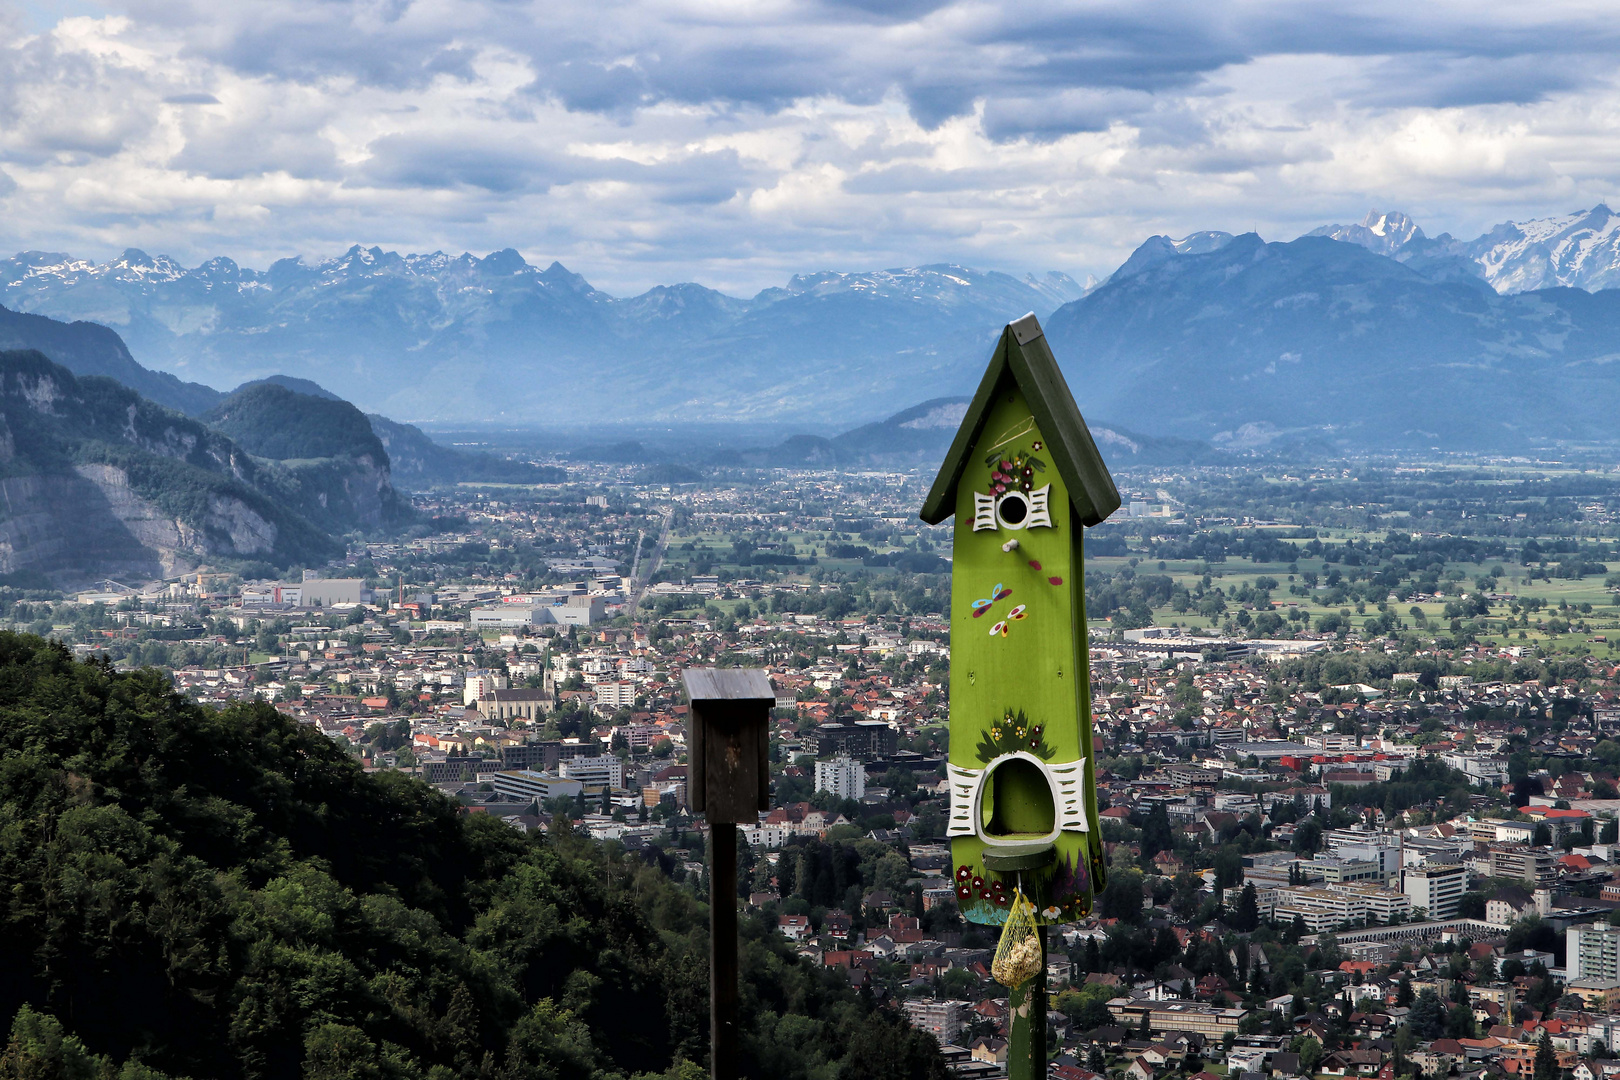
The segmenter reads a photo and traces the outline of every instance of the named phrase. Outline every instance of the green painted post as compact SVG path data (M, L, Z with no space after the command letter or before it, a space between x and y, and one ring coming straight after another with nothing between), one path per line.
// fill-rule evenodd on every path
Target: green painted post
M1047 990L1043 974L1010 991L1008 996L1009 1018L1008 1063L1009 1080L1044 1080L1046 1069L1047 1022ZM1044 956L1047 934L1045 925L1037 929Z
M1120 505L1119 495L1033 314L1007 325L920 514L934 525L954 515L951 626L949 781L952 801L948 822L957 902L965 918L982 924L1003 925L1019 892L1034 904L1043 961L1039 974L1010 991L1009 1078L1038 1080L1046 1074L1045 927L1089 914L1106 872L1096 807L1083 584L1083 527L1099 524Z

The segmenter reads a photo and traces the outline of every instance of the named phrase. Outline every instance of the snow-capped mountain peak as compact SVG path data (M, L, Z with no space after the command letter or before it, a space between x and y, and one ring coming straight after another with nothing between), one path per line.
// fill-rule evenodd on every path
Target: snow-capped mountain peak
M1620 287L1620 216L1601 202L1591 209L1560 216L1499 225L1474 241L1460 246L1464 254L1480 263L1485 278L1498 292L1511 293L1558 286L1576 287L1591 290Z
M1405 214L1398 211L1382 211L1372 209L1359 225L1330 225L1319 227L1306 235L1321 236L1358 245L1381 255L1394 256L1410 243L1426 239L1423 231Z

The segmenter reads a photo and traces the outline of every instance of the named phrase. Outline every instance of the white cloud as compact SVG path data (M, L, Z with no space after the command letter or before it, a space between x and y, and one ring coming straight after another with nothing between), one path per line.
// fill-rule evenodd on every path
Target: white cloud
M195 263L219 253L257 267L288 254L324 255L358 241L406 250L519 248L534 262L557 258L614 292L685 278L746 292L800 271L956 260L991 267L1107 274L1146 234L1216 228L1288 238L1325 221L1358 218L1368 205L1405 208L1429 231L1472 235L1500 219L1569 211L1611 196L1618 34L1606 5L1493 3L1053 3L602 0L588 5L485 0L262 0L249 4L130 0L97 17L75 12L36 34L37 11L0 14L0 249L48 248L99 259L135 245Z

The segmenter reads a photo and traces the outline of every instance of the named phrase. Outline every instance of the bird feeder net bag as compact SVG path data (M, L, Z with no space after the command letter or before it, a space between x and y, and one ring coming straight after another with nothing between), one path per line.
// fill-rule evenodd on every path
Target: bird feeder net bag
M1010 989L1016 989L1042 970L1044 958L1036 924L1034 906L1018 889L1015 893L991 966L991 973L998 982Z

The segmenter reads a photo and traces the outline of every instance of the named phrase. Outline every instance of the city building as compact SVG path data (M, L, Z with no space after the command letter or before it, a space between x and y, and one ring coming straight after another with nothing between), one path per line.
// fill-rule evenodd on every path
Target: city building
M300 591L299 603L307 607L330 607L338 605L353 605L372 602L371 590L366 589L364 578L342 579L323 579L310 576L314 572L306 570Z
M561 761L560 773L563 778L594 786L607 786L619 788L624 786L624 761L615 756L594 756L590 757L578 757Z
M534 770L556 774L561 760L561 744L554 740L514 745L503 747L501 751L502 764L506 770Z
M966 1007L965 1003L953 1000L935 1001L913 999L902 1002L902 1006L913 1027L932 1033L942 1046L955 1040L963 1028L963 1013Z
M1491 876L1518 879L1533 885L1549 885L1557 878L1555 858L1551 850L1534 848L1500 847L1492 846L1489 857Z
M554 696L548 690L525 689L494 689L476 699L478 711L489 721L524 721L532 723L542 719L547 711L554 703Z
M1380 862L1346 857L1318 857L1306 865L1307 873L1319 874L1326 884L1345 884L1363 882L1382 884L1384 876Z
M474 669L467 671L463 685L463 704L476 706L481 699L488 696L498 689L505 689L508 685L508 676L481 669Z
M861 763L845 756L815 762L815 792L827 791L841 798L859 800L865 795L865 770Z
M816 731L818 757L846 756L863 761L881 757L892 757L898 748L898 733L883 721L859 720L852 723L832 722L820 725Z
M1169 1031L1192 1032L1217 1040L1229 1032L1236 1034L1249 1013L1243 1009L1223 1009L1202 1003L1183 1001L1156 1001L1149 999L1116 999L1109 1002L1109 1007L1127 1027L1134 1029L1140 1026L1143 1015L1147 1015L1151 1031L1158 1033Z
M637 693L636 683L629 681L600 681L594 685L596 704L613 708L631 707L634 703Z
M1590 980L1608 981L1620 979L1620 928L1603 923L1571 925L1566 934L1566 967L1569 981Z
M556 797L572 798L580 794L583 786L580 781L529 770L495 772L490 781L496 792L514 797L535 799L541 802Z
M1461 898L1466 888L1467 870L1462 864L1435 863L1407 867L1404 872L1404 891L1414 909L1423 907L1429 919L1437 920L1457 918Z

